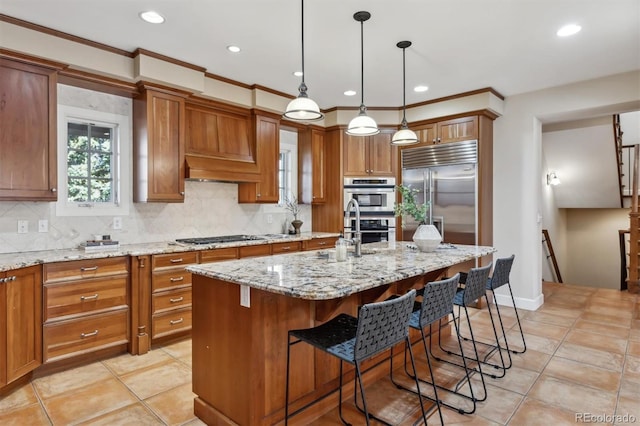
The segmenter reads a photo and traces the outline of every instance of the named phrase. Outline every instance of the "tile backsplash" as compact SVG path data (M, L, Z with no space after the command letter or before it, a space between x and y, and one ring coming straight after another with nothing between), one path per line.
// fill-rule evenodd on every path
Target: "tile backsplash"
M122 217L122 230L113 230L113 216L71 217L56 217L55 203L39 202L0 202L0 253L7 253L42 250L74 248L87 239L92 239L94 234L108 234L122 244L168 241L184 237L209 236L246 233L250 234L281 233L285 222L293 219L283 208L273 205L237 204L237 184L232 183L187 181L185 185L185 203L132 203L129 215ZM311 207L304 205L301 209L302 232L311 231ZM17 220L28 220L28 234L17 234ZM38 233L38 220L48 220L48 233Z

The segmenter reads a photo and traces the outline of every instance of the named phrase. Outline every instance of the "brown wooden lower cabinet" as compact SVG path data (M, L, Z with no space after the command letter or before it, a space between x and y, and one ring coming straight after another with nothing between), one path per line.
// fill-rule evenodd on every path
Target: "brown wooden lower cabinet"
M40 266L29 267L0 272L0 389L32 371L42 363L42 275Z

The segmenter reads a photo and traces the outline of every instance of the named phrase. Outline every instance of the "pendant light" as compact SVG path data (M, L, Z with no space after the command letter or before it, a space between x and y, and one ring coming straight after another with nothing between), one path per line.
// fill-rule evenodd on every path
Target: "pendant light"
M283 116L285 118L298 121L315 121L324 118L317 103L308 97L307 93L307 87L305 83L304 56L304 0L301 0L301 33L302 55L302 80L298 89L299 93L298 97L291 101L287 106Z
M361 102L358 115L350 121L346 133L353 136L368 136L377 134L380 132L374 119L370 117L366 114L366 107L364 104L364 79L363 38L363 23L372 17L370 13L365 11L355 12L353 16L355 20L361 23Z
M405 50L413 44L409 41L402 41L397 43L397 47L402 49L403 65L403 117L400 130L395 133L392 138L391 144L396 145L411 145L419 142L416 133L409 129L406 119L406 81L405 58Z

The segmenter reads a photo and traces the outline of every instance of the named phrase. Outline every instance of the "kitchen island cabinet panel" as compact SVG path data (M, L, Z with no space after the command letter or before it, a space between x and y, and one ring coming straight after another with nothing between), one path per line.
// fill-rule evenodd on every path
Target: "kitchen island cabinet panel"
M0 273L0 388L31 372L42 363L42 277L40 265Z
M261 244L259 245L243 246L239 247L239 257L241 258L263 256L267 256L271 254L271 244Z
M290 242L274 243L270 246L272 246L272 254L286 253L291 252L296 252L302 250L302 243L299 241L292 241Z
M0 113L0 200L57 201L57 94L57 77L56 70L0 58L0 90L2 107Z
M303 250L314 250L323 249L334 248L338 237L331 237L327 238L317 238L303 241Z
M200 251L200 263L206 263L216 261L234 259L238 258L238 247L227 247L229 248L224 248L205 250Z

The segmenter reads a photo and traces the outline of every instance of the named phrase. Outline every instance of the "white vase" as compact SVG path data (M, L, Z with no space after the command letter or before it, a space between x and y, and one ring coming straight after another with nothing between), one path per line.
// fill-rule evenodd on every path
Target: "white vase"
M413 236L413 240L416 245L420 251L427 252L431 252L435 250L438 246L442 240L440 233L434 225L419 225L416 231Z

